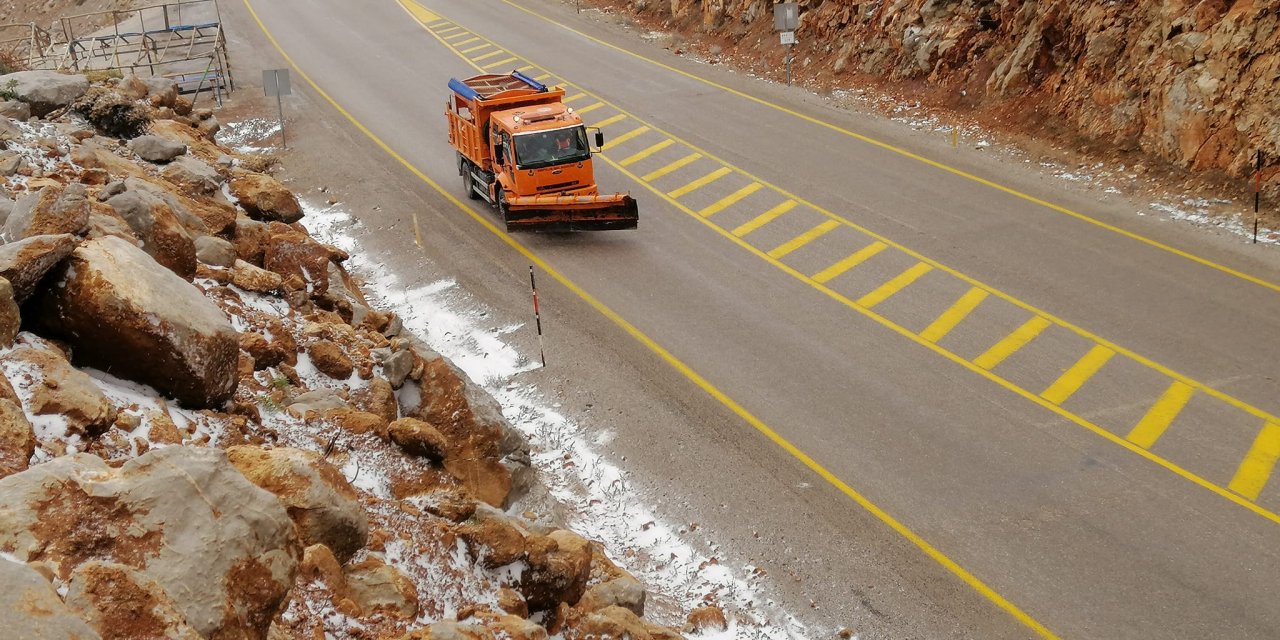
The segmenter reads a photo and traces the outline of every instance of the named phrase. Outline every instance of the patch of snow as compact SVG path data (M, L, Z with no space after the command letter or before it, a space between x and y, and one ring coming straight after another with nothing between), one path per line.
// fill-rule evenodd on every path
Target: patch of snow
M253 153L271 149L270 147L255 146L273 137L281 131L280 121L258 118L223 124L216 138L218 143L230 148L239 153Z
M645 496L633 484L626 473L596 452L585 429L554 408L536 387L518 382L516 377L538 365L501 339L521 326L494 326L487 311L476 306L450 278L420 287L405 287L374 255L354 252L348 266L365 277L367 297L399 315L408 330L423 338L497 398L508 420L532 439L534 464L543 473L553 497L573 508L568 526L583 535L604 541L610 557L641 579L649 587L654 621L678 626L687 612L683 608L706 597L723 604L733 623L730 631L715 638L778 640L806 637L806 628L800 621L775 605L758 569L734 561L711 540L696 539L696 525L678 528L660 521L645 504ZM320 208L303 200L303 224L319 240L341 247L360 235L359 223L340 207ZM402 552L393 542L388 544L387 560ZM708 549L712 556L699 551L695 544Z
M1213 210L1233 203L1227 200L1196 198L1187 198L1177 202L1160 202L1151 204L1150 209L1162 215L1165 219L1194 225L1202 228L1217 229L1252 242L1254 235L1252 217L1238 212L1222 212ZM1258 243L1265 244L1280 245L1280 229L1260 227L1258 231Z

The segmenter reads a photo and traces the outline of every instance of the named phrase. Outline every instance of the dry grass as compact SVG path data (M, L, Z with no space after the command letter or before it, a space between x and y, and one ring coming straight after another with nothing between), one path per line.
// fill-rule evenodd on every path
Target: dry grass
M270 174L277 168L279 161L279 156L274 152L265 152L263 153L238 153L234 155L238 162L240 167L253 172Z
M110 136L125 139L130 139L144 134L152 122L150 111L107 87L99 85L91 87L73 106L73 110L82 115L100 131Z

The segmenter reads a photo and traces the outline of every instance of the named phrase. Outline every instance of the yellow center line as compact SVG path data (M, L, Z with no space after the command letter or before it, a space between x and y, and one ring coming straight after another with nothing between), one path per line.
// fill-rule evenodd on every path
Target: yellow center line
M627 118L627 115L620 113L589 126L600 128L603 128L621 121Z
M858 299L856 303L865 308L870 309L891 297L932 270L932 266L925 263L918 263L871 292Z
M1266 423L1256 438L1248 453L1238 468L1229 486L1230 489L1251 500L1256 500L1260 494L1280 457L1280 425L1273 423Z
M692 153L684 157L656 170L644 175L641 179L646 182L650 182L682 168L696 161L703 156L699 153Z
M884 250L888 246L881 242L875 241L843 259L829 266L812 276L812 280L819 283L826 283L864 262ZM735 235L739 235L735 229Z
M1052 324L1050 321L1040 316L1035 316L974 360L974 364L983 370L990 370L1027 344Z
M1167 429L1193 396L1195 389L1179 381L1174 381L1127 436L1127 440L1140 447L1147 449L1152 447Z
M597 109L604 107L606 105L602 102L596 102L596 103L589 105L575 111L580 115L588 113Z
M587 97L586 93L579 93L574 95L563 98L561 102L567 104Z
M721 167L668 193L667 195L673 198L679 198L705 186L731 173L733 171L727 167Z
M480 40L480 38L473 35L472 37L462 41L454 43L450 45L456 49L456 48L476 42Z
M641 126L620 135L608 142L611 146L622 144L651 130L648 126Z
M491 47L491 45L487 43L474 46L467 49L459 50L458 53L463 54L467 54L487 48Z
M478 63L484 60L507 53L506 51L500 49L469 59L473 62Z
M509 64L518 60L517 58L513 56L484 66L484 70L490 70Z
M974 287L965 293L962 297L920 333L920 338L928 342L935 343L943 338L971 313L988 297L988 293L982 289Z
M669 351L507 233L445 189L393 149L319 86L285 51L256 13L250 0L242 0L250 14L271 43L303 80L377 146L460 211L519 253L652 352L760 433L920 550L924 554L1014 618L1046 639L1057 638L1052 632L896 518L867 498L754 415ZM412 14L408 7L417 5L408 0L400 2ZM745 248L750 246L738 240ZM629 174L623 167L618 169Z
M1091 349L1044 391L1041 395L1044 399L1055 404L1061 404L1069 398L1090 378L1094 375L1114 356L1115 352L1101 345L1094 345Z
M642 160L674 144L673 139L666 139L630 156L618 163L622 166L626 167Z
M761 184L754 182L725 197L713 204L706 207L699 212L702 216L710 216L720 212L747 197L762 188Z
M753 219L732 230L732 235L739 238L745 236L769 223L795 208L799 204L793 200L787 200Z
M767 255L774 259L779 259L791 253L840 226L838 222L828 220L816 226L802 234L788 241L768 252Z

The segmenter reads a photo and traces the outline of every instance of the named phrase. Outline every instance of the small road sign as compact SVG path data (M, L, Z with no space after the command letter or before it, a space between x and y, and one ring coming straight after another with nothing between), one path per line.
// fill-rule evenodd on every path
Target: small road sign
M792 45L796 44L796 37L794 31L784 31L780 33L780 43L783 45Z

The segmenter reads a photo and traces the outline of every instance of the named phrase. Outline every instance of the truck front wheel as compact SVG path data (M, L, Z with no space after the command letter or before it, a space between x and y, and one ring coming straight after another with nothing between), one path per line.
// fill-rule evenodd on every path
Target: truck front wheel
M507 220L508 208L505 198L505 194L500 185L496 187L497 196L496 200L498 213L505 222Z

